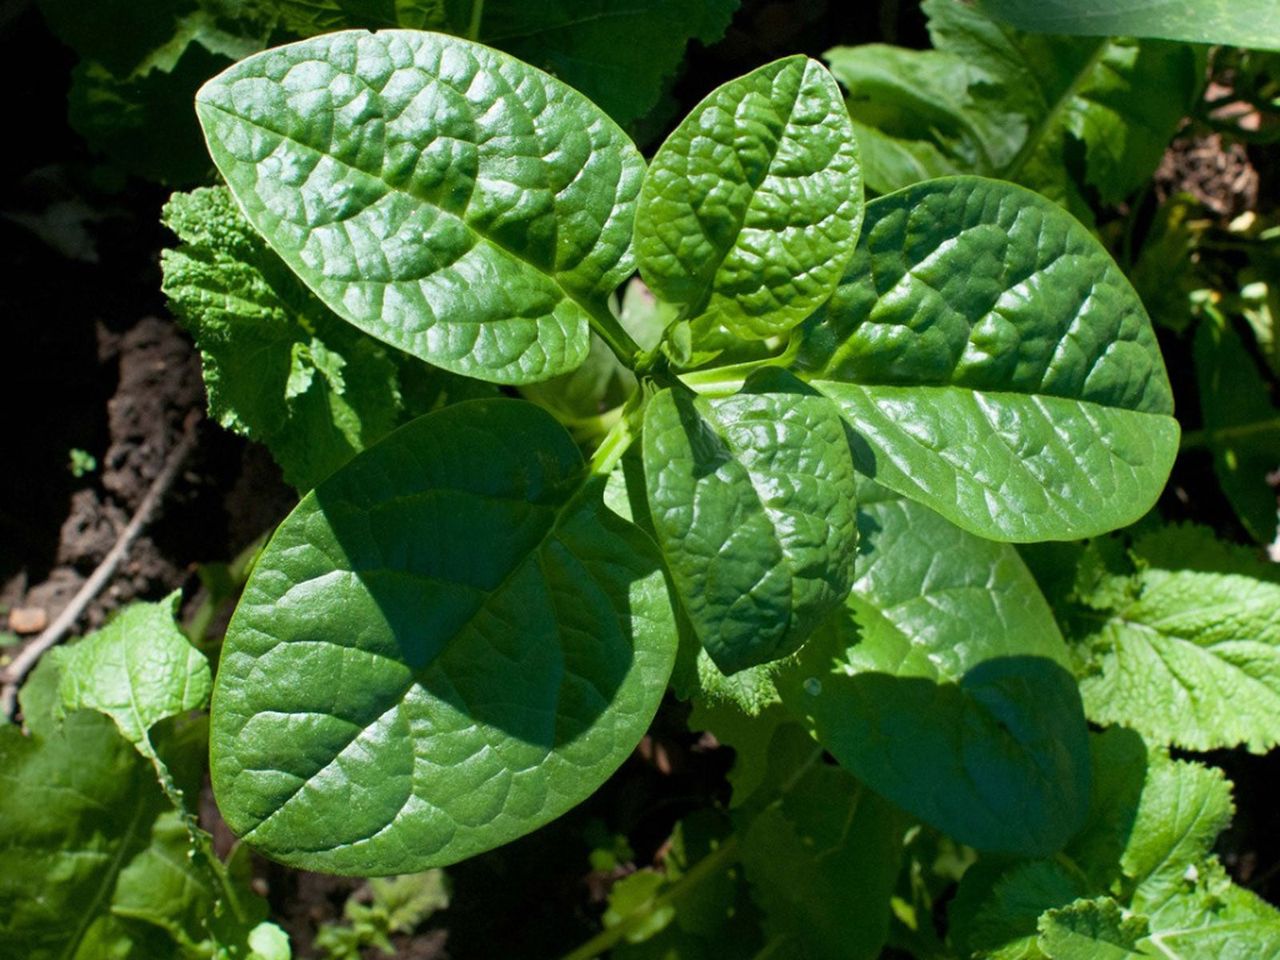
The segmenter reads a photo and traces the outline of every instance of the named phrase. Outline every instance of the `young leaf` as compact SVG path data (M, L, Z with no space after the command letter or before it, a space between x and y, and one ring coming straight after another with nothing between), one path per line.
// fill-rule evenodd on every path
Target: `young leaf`
M862 213L862 187L853 132L834 80L818 62L796 55L770 64L718 88L692 110L656 153L642 189L636 223L636 254L644 280L661 299L682 305L695 324L694 347L699 334L723 328L741 338L762 339L791 330L830 295L854 249Z
M980 7L1022 29L1057 34L1154 37L1192 42L1280 50L1280 23L1273 0L1212 0L1190 3L1180 0L979 0Z
M1104 897L1091 900L1077 900L1068 906L1047 911L1039 920L1039 948L1052 960L1129 960L1146 954L1137 945L1150 933L1145 917L1126 913L1114 900Z
M1104 203L1115 203L1147 180L1194 98L1203 72L1198 55L1189 48L1153 42L1025 36L998 23L976 8L956 0L924 0L934 50L914 51L880 45L837 48L825 54L835 75L849 90L848 102L862 150L868 186L883 194L926 178L955 174L977 174L1017 181L1067 205L1079 217L1092 215L1081 191L1086 184L1097 191ZM1082 145L1083 163L1075 157L1074 142Z
M671 670L677 638L657 552L645 535L602 505L597 484L585 488L582 457L563 428L532 404L505 399L458 404L414 421L358 456L303 499L259 558L226 637L214 694L211 755L213 785L227 823L261 851L288 864L341 873L402 873L445 865L513 839L551 820L590 794L626 758L654 714Z
M833 405L780 369L768 369L749 380L740 393L724 399L706 399L668 389L656 395L646 410L643 431L645 479L653 523L677 592L698 639L722 672L730 673L792 653L848 592L856 543L854 470L843 426Z
M1068 655L1051 613L1014 549L969 535L922 506L866 484L859 499L860 556L847 609L824 625L777 677L778 689L791 712L806 718L819 742L870 788L963 843L985 850L1035 855L1058 850L1082 823L1089 792L1089 758L1084 719L1073 679L1064 667Z
M1039 195L1008 184L971 177L932 181L871 202L857 252L835 294L805 327L796 371L837 404L861 441L853 446L856 468L878 482L925 504L955 523L984 537L1015 541L1076 538L1121 527L1141 517L1157 499L1177 452L1179 432L1165 370L1149 320L1131 286L1101 245L1076 220Z
M1226 318L1214 311L1203 317L1197 329L1194 342L1195 365L1206 440L1213 454L1214 468L1223 490L1247 531L1264 545L1275 541L1280 510L1276 494L1267 482L1267 475L1280 465L1280 411L1271 402L1266 385L1240 337L1234 332ZM1273 430L1257 430L1258 425L1273 423Z
M182 595L177 591L160 603L134 603L122 609L106 626L73 645L56 650L61 673L60 692L63 710L93 709L110 716L122 734L147 758L157 758L147 732L160 720L203 707L208 699L212 681L206 657L193 647L173 620Z
M644 169L643 159L619 128L583 96L555 79L496 50L437 34L394 30L330 34L267 51L237 64L202 87L196 105L214 159L254 227L329 308L374 336L445 369L494 382L523 384L576 368L587 354L589 317L607 315L606 298L633 269L629 247L635 203Z
M1280 623L1280 584L1247 574L1249 567L1219 550L1220 573L1196 568L1209 565L1216 554L1199 552L1204 538L1195 528L1177 528L1137 542L1134 554L1144 565L1135 575L1132 598L1100 604L1102 610L1091 618L1093 630L1082 638L1087 659L1080 685L1088 714L1097 723L1124 723L1155 742L1202 750L1245 744L1253 752L1263 752L1280 741ZM1191 558L1191 569L1184 569L1184 558Z
M1089 894L1079 878L1055 860L1032 860L1009 865L994 861L981 861L966 872L948 909L951 939L964 956L974 956L996 960L1044 960L1037 946L1037 922L1046 911L1067 905Z
M873 960L880 955L888 930L890 897L901 859L906 822L902 813L867 789L845 771L819 763L807 766L778 800L752 818L742 834L742 858L748 882L763 913L763 927L780 956L797 956L813 960Z

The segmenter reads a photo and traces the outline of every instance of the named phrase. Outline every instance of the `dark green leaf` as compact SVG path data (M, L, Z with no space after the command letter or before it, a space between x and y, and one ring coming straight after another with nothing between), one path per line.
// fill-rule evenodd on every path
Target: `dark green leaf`
M211 755L214 788L229 825L268 855L298 866L350 873L401 873L447 864L513 839L551 820L590 794L632 750L656 709L672 667L677 637L656 551L644 534L603 507L598 483L582 489L585 465L567 433L538 407L517 400L462 403L414 421L366 451L304 498L259 559L227 634L215 688Z
M820 743L872 789L961 842L984 850L1035 855L1058 850L1082 823L1089 792L1089 759L1084 720L1074 681L1065 668L1067 652L1048 608L1014 549L972 536L920 505L866 485L859 503L860 557L847 609L824 625L776 679L786 706L809 722Z
M799 55L771 63L716 89L690 112L657 152L644 182L636 223L636 254L644 280L662 300L681 305L695 324L694 345L699 346L699 334L723 328L744 339L762 339L790 330L830 296L854 248L862 213L862 187L853 132L833 78L819 63Z
M1280 50L1280 23L1273 0L1197 0L1193 4L1182 0L979 0L980 6L1022 29L1058 34L1155 37L1193 42Z
M286 263L340 316L378 338L445 369L495 382L528 383L571 370L587 356L589 317L607 315L606 298L631 271L630 235L644 163L626 135L582 95L551 77L492 49L438 34L395 30L331 34L278 48L240 62L202 87L196 104L214 159L249 219Z
M733 672L790 654L843 598L850 582L856 539L853 467L842 423L831 404L779 369L769 369L750 379L739 394L723 399L706 399L669 389L657 395L646 410L643 435L646 484L654 526L678 595L700 642L723 673Z
M1155 503L1177 452L1179 432L1165 370L1149 320L1131 286L1101 245L1078 222L1044 198L1013 185L975 178L949 178L920 185L871 202L857 252L832 300L805 327L796 370L836 403L862 442L854 444L855 466L870 477L933 508L967 530L1001 540L1067 539L1110 530L1137 520Z

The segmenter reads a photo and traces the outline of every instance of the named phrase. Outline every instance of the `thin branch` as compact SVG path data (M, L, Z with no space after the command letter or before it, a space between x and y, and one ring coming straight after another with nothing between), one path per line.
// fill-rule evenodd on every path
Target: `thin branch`
M133 516L109 552L63 611L36 639L26 646L2 674L3 685L0 689L0 710L5 718L13 717L19 685L44 653L62 640L79 619L89 605L111 580L132 545L149 522L196 444L196 427L200 419L198 412L193 412L186 420L181 438L170 453Z

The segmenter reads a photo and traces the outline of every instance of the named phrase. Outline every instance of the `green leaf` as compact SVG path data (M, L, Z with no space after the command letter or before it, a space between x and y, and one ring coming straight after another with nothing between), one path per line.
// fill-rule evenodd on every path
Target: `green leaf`
M759 340L790 330L829 297L854 249L862 213L862 189L854 135L834 80L819 63L799 55L771 63L716 89L692 110L656 153L642 188L636 224L636 254L644 281L662 300L683 305L686 317L696 318L694 346L700 333L723 328L740 337Z
M670 389L657 394L646 409L643 434L645 478L654 527L677 593L697 637L722 672L731 673L793 652L848 592L856 543L854 473L843 426L833 406L776 367L751 377L738 395L711 400Z
M1131 286L1103 248L1078 222L1044 198L1012 185L974 178L951 178L919 185L871 202L858 250L834 296L805 327L795 370L836 403L861 441L853 445L856 468L878 482L924 503L967 530L999 540L1068 539L1106 531L1134 522L1151 507L1166 480L1179 444L1166 372L1149 320Z
M214 789L228 824L264 853L289 864L332 872L379 874L411 872L456 861L528 833L583 800L625 759L646 728L666 687L675 652L675 629L656 550L645 535L601 504L599 482L583 488L585 465L567 433L538 407L517 400L460 403L412 422L360 455L308 495L279 529L257 563L228 631L214 693L211 756Z
M282 28L300 38L354 27L376 30L397 27L421 30L443 28L447 22L446 0L259 0L266 9L276 14Z
M1135 555L1144 565L1133 578L1136 589L1132 599L1109 604L1083 622L1093 628L1081 638L1085 664L1080 684L1088 715L1097 723L1119 723L1133 728L1152 741L1198 750L1245 745L1253 752L1264 752L1280 740L1280 584L1239 571L1249 569L1227 553L1224 573L1208 572L1194 567L1207 565L1214 555L1194 554L1204 537L1193 528L1166 532L1135 545Z
M1087 217L1089 208L1081 192L1086 185L1096 190L1104 203L1115 203L1147 180L1193 100L1202 76L1199 54L1187 48L1153 42L1026 36L997 23L977 9L956 0L925 0L934 50L912 51L877 44L833 49L825 54L835 75L849 90L848 104L863 155L868 187L886 193L926 178L955 174L977 174L1019 181Z
M1215 472L1229 501L1249 534L1264 545L1275 541L1280 510L1275 493L1266 477L1280 465L1280 410L1271 402L1267 387L1241 339L1221 315L1209 314L1202 319L1195 334L1194 356L1206 442L1212 451ZM1256 429L1260 424L1271 424L1271 431Z
M1091 900L1078 900L1066 907L1049 910L1039 920L1039 948L1052 960L1125 960L1143 955L1137 943L1148 935L1148 924L1144 917L1128 914L1113 899L1103 897Z
M183 243L162 253L163 288L177 317L194 338L201 353L210 413L221 425L266 445L282 468L287 481L302 490L310 489L364 448L384 436L405 419L414 398L410 391L426 384L446 385L456 378L388 348L345 323L319 301L254 231L225 187L175 194L164 208L163 220Z
M1181 0L980 0L981 7L1022 29L1057 34L1156 37L1200 43L1280 50L1280 23L1272 0L1198 0L1194 4Z
M1037 921L1045 911L1066 905L1089 893L1080 879L1055 860L1021 861L1011 866L996 862L980 862L965 873L949 909L951 939L965 955L974 955L993 960L1043 960L1044 956L1037 943Z
M60 696L64 710L93 709L110 716L124 736L146 757L156 757L148 732L159 721L206 705L212 684L209 665L203 654L192 646L173 620L182 596L178 590L161 603L134 603L122 609L106 626L73 645L56 650L61 671Z
M621 124L628 124L648 114L658 102L666 79L677 70L690 38L708 46L721 38L740 0L710 0L692 5L681 0L543 0L535 5L519 0L484 0L480 39L545 70L579 90ZM470 19L472 0L454 0ZM458 15L454 26L461 32L466 25Z
M1063 665L1068 655L1049 609L1014 549L972 536L920 505L867 485L859 498L860 554L848 607L822 627L775 679L787 708L807 720L820 743L871 789L961 842L984 850L1037 855L1058 850L1082 823L1089 795L1089 758L1084 719L1074 681Z
M890 915L889 902L902 856L905 816L840 769L819 763L807 766L777 801L754 816L742 835L742 857L747 879L762 911L764 931L784 956L795 954L811 960L872 960L879 956L887 935Z
M295 273L338 315L380 339L444 369L494 382L526 383L571 370L587 356L589 317L608 317L606 298L631 271L630 234L644 163L627 136L583 96L550 76L489 48L436 34L395 30L331 34L278 48L242 61L203 86L196 105L214 159L252 224Z

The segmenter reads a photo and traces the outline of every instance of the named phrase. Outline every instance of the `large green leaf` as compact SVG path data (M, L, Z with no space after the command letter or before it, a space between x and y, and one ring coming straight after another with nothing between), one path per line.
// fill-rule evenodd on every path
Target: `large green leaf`
M447 864L513 839L556 817L591 793L629 754L657 708L671 670L677 639L656 550L647 536L603 506L598 482L583 488L585 465L566 431L531 403L503 399L466 402L418 419L364 452L305 497L277 532L258 562L228 631L214 692L211 758L214 789L229 825L267 855L304 868L350 873L401 873Z
M1075 0L979 0L979 6L1022 29L1058 34L1155 37L1193 42L1280 50L1280 22L1274 0Z
M646 409L643 434L645 477L653 524L678 595L699 640L722 671L730 673L790 654L845 596L851 580L856 539L854 470L843 425L834 406L776 367L751 378L740 393L724 399L707 399L670 389L657 394Z
M819 63L799 55L771 63L716 89L690 112L657 152L645 180L636 221L636 255L645 281L661 299L682 305L701 330L726 329L743 338L762 339L792 329L829 296L853 250L862 213L862 187L853 132L834 80Z
M244 60L203 86L196 104L215 161L248 217L286 263L341 317L394 346L453 372L498 382L527 383L573 369L587 356L589 316L608 316L606 298L631 271L630 234L644 163L624 133L586 98L558 80L493 49L437 34L392 30L377 33L343 32L284 46Z
M1085 228L1046 198L1010 184L965 176L923 183L867 204L867 222L856 253L837 292L806 326L795 369L837 404L860 440L853 447L859 471L931 507L962 527L990 538L1018 541L1082 537L1122 526L1145 514L1160 493L1177 451L1179 432L1165 370L1148 317L1121 270Z
M808 722L820 743L870 788L963 843L1000 853L1044 854L1060 848L1082 823L1089 796L1089 756L1084 719L1074 681L1064 666L1068 654L1049 609L1014 549L969 535L922 506L865 483L859 498L860 547L856 578L846 609L822 627L776 677L785 705Z
M1155 742L1202 750L1244 745L1260 754L1280 742L1280 580L1271 565L1247 561L1215 545L1212 534L1200 528L1167 528L1140 539L1133 547L1138 569L1130 578L1118 577L1127 590L1117 590L1105 579L1097 592L1082 596L1094 609L1077 618L1082 646L1081 690L1090 718L1099 723L1124 723Z
M917 51L878 44L836 48L826 54L833 72L849 91L848 105L860 142L868 187L884 193L930 177L952 174L977 174L1015 180L1048 195L1082 217L1092 215L1083 188L1095 189L1104 202L1116 202L1147 180L1194 98L1203 70L1195 50L1161 42L1028 36L1002 25L972 6L955 0L924 0L934 50Z

